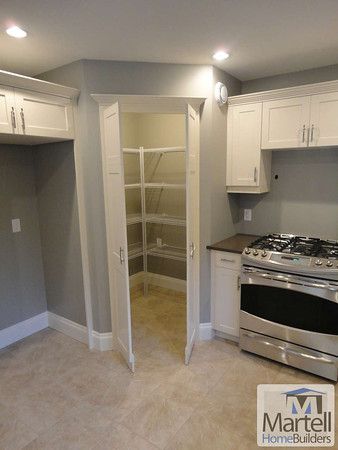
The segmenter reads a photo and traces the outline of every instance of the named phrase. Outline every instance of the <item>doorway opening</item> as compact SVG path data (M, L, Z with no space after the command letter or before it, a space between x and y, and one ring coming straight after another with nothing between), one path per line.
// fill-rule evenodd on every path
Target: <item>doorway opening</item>
M186 120L184 114L144 113L122 113L121 120L125 194L127 239L133 349L137 361L143 361L147 357L156 357L172 361L183 360L187 334L186 289L187 266L186 189Z

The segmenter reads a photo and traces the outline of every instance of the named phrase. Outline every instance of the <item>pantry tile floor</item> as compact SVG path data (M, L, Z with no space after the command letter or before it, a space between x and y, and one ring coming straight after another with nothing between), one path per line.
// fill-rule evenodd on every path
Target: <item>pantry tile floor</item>
M323 383L325 380L240 351L235 344L219 340L197 343L189 367L183 364L182 316L184 317L184 300L178 296L161 293L157 297L161 305L156 304L156 296L153 292L146 300L140 295L134 297L132 305L135 349L138 360L135 374L131 374L117 353L89 351L86 346L51 329L44 330L0 352L0 450L24 449L29 450L47 449L78 450L96 449L141 450L161 449L180 450L251 450L256 448L256 385L262 383ZM154 330L162 327L161 334L157 335Z

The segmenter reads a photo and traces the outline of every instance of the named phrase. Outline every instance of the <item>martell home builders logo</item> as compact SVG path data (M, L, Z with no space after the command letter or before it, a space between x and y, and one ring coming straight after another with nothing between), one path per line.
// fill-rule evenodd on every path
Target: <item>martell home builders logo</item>
M267 384L257 386L257 445L268 447L334 447L334 434L335 430L334 409L335 399L334 386L329 384L307 385L277 385Z

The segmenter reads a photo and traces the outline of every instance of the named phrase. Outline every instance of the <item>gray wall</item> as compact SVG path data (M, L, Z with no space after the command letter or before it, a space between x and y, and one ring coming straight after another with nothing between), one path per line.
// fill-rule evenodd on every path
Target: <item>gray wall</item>
M236 224L237 231L249 233L262 234L269 232L279 232L305 234L334 239L338 239L338 148L327 150L322 149L310 150L275 151L272 157L272 181L271 190L268 194L258 195L233 195L234 200L240 209L240 217ZM338 65L320 68L243 82L242 87L242 93L274 89L338 79ZM253 208L253 222L243 222L243 208ZM274 179L274 175L278 175L278 180Z
M33 151L29 147L9 145L0 145L0 288L0 329L2 329L46 311L46 303L43 272L37 204L36 198ZM12 218L20 218L22 231L18 233L12 233L11 222Z
M246 233L259 234L274 232L292 233L317 237L324 237L338 240L338 148L327 150L298 150L274 152L272 163L272 176L271 192L261 195L238 195L238 204L241 210L241 219L237 226L237 231ZM243 222L243 208L253 208L253 222ZM275 175L278 175L278 180L274 179Z
M200 245L201 259L201 322L210 321L209 255L205 248L206 244L233 233L233 224L228 218L227 209L229 205L225 192L224 182L225 176L225 150L226 127L222 119L225 113L219 110L213 99L214 78L221 78L226 80L231 94L239 94L241 82L210 66L140 63L85 60L42 74L39 78L80 88L79 109L80 114L78 134L80 141L85 178L85 188L86 216L89 233L89 248L94 327L96 331L105 332L111 330L107 266L102 176L98 106L90 97L89 93L132 94L150 94L206 97L201 119L201 171L200 175L201 187L201 241ZM212 126L218 121L221 126L221 131Z
M334 80L338 80L338 64L329 66L284 74L252 80L242 82L242 94L260 91L290 87L299 85L315 83Z
M52 312L82 325L86 325L80 244L74 158L73 149L73 142L65 142L36 146L34 153L38 207L42 249L43 263L48 311Z

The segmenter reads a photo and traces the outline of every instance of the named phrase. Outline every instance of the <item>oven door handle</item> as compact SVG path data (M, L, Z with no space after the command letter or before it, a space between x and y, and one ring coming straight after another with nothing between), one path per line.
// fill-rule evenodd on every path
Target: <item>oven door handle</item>
M254 334L248 333L243 333L243 336L249 338L249 339L253 339L262 344L266 346L275 348L285 353L293 356L306 358L309 359L323 363L329 364L333 364L335 363L331 360L323 357L320 357L302 352L298 352L286 347L282 346L283 345L278 345L263 339L260 337Z
M338 292L338 286L334 286L334 285L311 282L302 278L295 277L269 273L267 272L260 272L255 270L244 268L244 273L252 275L256 277L273 280L275 281L286 282L291 284L295 284L313 288L323 289L328 290L334 292Z

